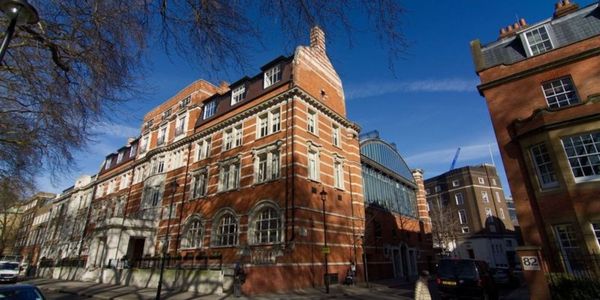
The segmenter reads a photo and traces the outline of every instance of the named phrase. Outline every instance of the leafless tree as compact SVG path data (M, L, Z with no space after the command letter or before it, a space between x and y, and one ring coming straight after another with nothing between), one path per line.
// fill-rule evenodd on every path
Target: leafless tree
M11 253L4 253L6 247L10 245L14 245L16 237L18 223L20 219L18 201L20 198L19 190L12 186L12 182L7 180L0 180L0 254L13 254Z
M373 32L389 52L392 61L406 48L401 28L402 7L395 0L356 0L352 1L304 0L291 1L273 0L252 1L248 0L154 0L113 1L49 0L34 2L40 14L40 22L35 25L19 26L4 61L0 63L0 177L30 184L42 167L57 175L73 166L73 152L86 146L91 136L91 129L113 113L121 102L139 94L139 79L143 76L147 62L145 54L158 43L169 54L179 55L201 68L206 67L219 71L229 67L244 67L247 57L256 50L256 45L264 45L265 34L277 28L286 34L290 41L295 43L304 38L310 26L317 24L326 30L343 29L348 35L359 30ZM8 20L0 18L0 28L5 28ZM369 21L354 20L361 15ZM371 24L363 29L359 24Z
M429 203L430 209L430 216L432 223L432 236L434 247L439 247L443 253L447 253L455 246L460 228L460 221L456 210L451 208L448 204L438 198Z

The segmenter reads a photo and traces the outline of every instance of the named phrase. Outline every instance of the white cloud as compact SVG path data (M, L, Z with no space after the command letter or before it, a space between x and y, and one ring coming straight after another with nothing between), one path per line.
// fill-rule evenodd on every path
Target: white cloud
M355 85L350 84L345 89L347 99L358 99L371 97L394 93L427 92L471 92L476 91L476 87L479 82L476 78L471 79L463 78L443 78L441 79L431 79L408 81L393 81L371 82L363 83Z
M94 132L108 136L121 138L136 137L141 133L139 128L126 125L113 123L103 122L98 125L94 130ZM123 143L124 144L126 143L126 139Z
M405 159L409 165L415 168L422 168L428 165L431 166L433 165L446 164L450 166L456 152L458 148L447 148L441 149L432 150L420 153L405 157ZM466 162L479 160L483 162L490 162L490 146L495 157L498 153L496 143L492 144L480 144L461 146L461 150L457 162L457 166L459 162Z

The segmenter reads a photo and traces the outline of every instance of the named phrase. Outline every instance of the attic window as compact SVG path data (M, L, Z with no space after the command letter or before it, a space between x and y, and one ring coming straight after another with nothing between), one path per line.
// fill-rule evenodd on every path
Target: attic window
M172 109L170 108L164 112L163 113L162 117L163 119L163 120L167 118L171 115Z
M245 85L242 84L234 89L233 90L231 96L231 104L232 106L244 100L246 95L246 90Z
M264 88L267 88L271 86L281 80L282 76L281 68L280 65L277 65L272 68L264 72Z
M203 115L203 119L207 119L214 115L216 112L216 100L213 100L205 104Z
M534 29L528 31L524 33L525 39L530 56L538 55L553 49L553 46L549 32L546 26L541 26Z

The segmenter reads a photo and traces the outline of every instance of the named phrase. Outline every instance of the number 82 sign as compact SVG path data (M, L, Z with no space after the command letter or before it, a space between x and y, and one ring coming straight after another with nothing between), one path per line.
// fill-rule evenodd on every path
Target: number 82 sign
M536 256L521 256L521 261L523 268L524 271L527 270L533 271L538 270L542 270L540 269L539 258Z

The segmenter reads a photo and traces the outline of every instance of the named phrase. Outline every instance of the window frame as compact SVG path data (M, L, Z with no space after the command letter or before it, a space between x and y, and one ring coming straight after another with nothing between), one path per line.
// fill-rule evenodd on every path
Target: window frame
M484 203L490 203L489 196L488 192L486 191L481 191L482 201Z
M239 219L233 211L227 210L217 215L214 221L214 227L211 233L211 245L214 247L233 247L239 245L239 227L240 229ZM231 228L225 232L224 225L228 227L233 226L233 232L231 232ZM230 218L230 222L224 224L223 221L226 217ZM224 237L227 241L227 243L223 243ZM231 243L228 241L232 239Z
M309 148L307 158L307 178L310 180L316 181L320 181L320 155L318 150ZM312 156L314 162L314 166L311 170L311 156Z
M551 109L557 110L574 106L582 103L572 77L569 75L546 81L541 83L540 87L548 108ZM558 82L560 84L560 88L562 88L563 92L550 95L546 94L546 90L552 89L553 93L558 86L553 85ZM563 95L566 97L571 93L574 95L574 99L567 98L561 101L557 98ZM572 90L567 91L564 87L570 85L572 88ZM550 103L550 98L555 99L555 102ZM550 85L550 87L546 89L545 85ZM567 104L561 104L561 102L567 102ZM566 84L562 81L568 81Z
M600 180L600 148L598 145L600 142L600 131L592 131L590 132L582 133L561 137L561 142L563 150L568 162L571 173L574 179L575 183L580 183ZM570 155L565 143L567 139L571 141L574 155ZM581 169L583 176L576 176L575 171L576 168ZM585 169L586 167L590 169L593 174L591 175L585 175ZM593 147L596 151L589 154L589 147ZM590 137L591 143L584 141L584 139ZM585 154L579 154L577 150L584 150ZM582 158L585 158L587 165L582 164ZM573 165L573 160L577 160L578 166ZM580 141L581 145L578 145L576 138ZM577 149L578 146L582 148ZM592 161L596 159L596 162ZM597 167L597 172L595 169Z
M270 204L260 205L255 209L250 218L249 229L249 243L252 245L270 245L282 243L283 239L283 215L280 209L274 205ZM268 223L269 226L273 223L270 222L276 221L276 227L274 228L268 227L267 229L262 228L258 230L259 224L266 221L270 221ZM270 216L270 218L265 220L261 219L262 213L266 210L268 210L275 213L275 216ZM262 239L262 234L259 238L256 234L264 233L266 230L267 236L267 241L263 242ZM273 239L270 238L273 231L275 232L275 238Z
M338 158L334 158L333 169L334 187L338 189L342 189L343 191L345 184L345 175L343 165L343 160Z
M255 150L253 154L254 176L254 184L259 184L279 179L281 175L281 156L280 149L279 145L275 144L276 145L270 145L259 150ZM260 170L264 167L264 170Z
M462 193L461 192L457 192L456 194L455 192L455 201L456 205L464 205L464 197Z
M340 126L334 123L332 123L332 144L337 147L341 147L341 143Z
M281 131L281 106L277 106L277 107L268 111L258 115L256 119L256 139L262 138Z
M465 209L460 209L457 211L459 219L459 224L468 224L468 218ZM464 217L464 221L463 219Z
M187 121L187 113L185 113L178 116L177 115L175 130L175 136L177 137L183 135L185 132Z
M211 144L212 140L210 135L196 142L196 147L198 147L195 152L196 154L195 161L200 161L204 159L208 158L211 150Z
M242 123L235 125L231 126L224 130L223 129L222 140L223 140L222 145L222 151L227 151L239 147L243 145L243 124Z
M241 161L240 157L235 157L219 163L219 181L218 188L219 192L224 192L241 188L240 187L241 173ZM227 178L224 177L227 176ZM227 182L224 181L227 180Z
M210 177L209 176L208 168L203 168L193 172L192 174L191 195L192 199L196 199L200 198L205 197L208 195L208 185ZM203 176L202 193L198 194L198 182L201 176Z
M215 115L216 114L217 106L217 99L213 99L212 101L206 102L203 108L202 117L203 115L203 120L205 120Z
M318 121L319 123L318 116L318 112L315 110L309 108L307 111L307 120L306 118L307 124L307 132L311 133L315 135L318 135ZM312 122L312 127L311 124L311 120Z
M245 100L247 91L245 83L240 85L235 87L231 92L231 106L233 106Z
M186 243L180 248L187 249L201 249L204 245L205 223L201 218L197 216L192 216L186 223L186 227L184 237ZM190 231L195 229L195 233L190 240L191 235ZM196 227L192 226L195 224L199 225Z
M281 81L282 79L282 75L283 69L281 64L276 64L278 65L273 66L263 73L263 89L266 89Z
M553 50L556 49L556 45L554 44L552 32L551 27L546 24L532 28L529 28L521 34L524 40L528 57L538 56ZM548 37L548 41L550 42L550 49L544 49L543 51L536 53L533 52L532 46L526 34L536 31L541 35L540 29L543 28L545 32ZM535 47L536 45L547 42L544 40L534 45Z
M529 146L528 151L530 158L531 163L533 166L537 180L538 186L541 190L545 190L555 188L559 186L558 179L556 172L554 169L554 163L547 148L546 144L547 143L543 142ZM554 178L554 181L544 182L544 176L550 176L550 179ZM546 175L541 169L541 167L544 167L544 172L551 172ZM541 164L538 162L538 158L544 160ZM544 157L545 154L548 158L548 161L545 161ZM541 156L540 157L533 151L537 151ZM542 146L543 148L544 151L542 151Z

